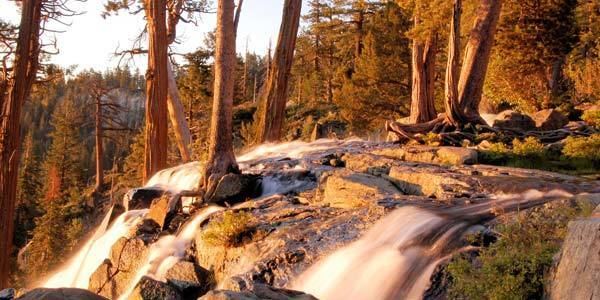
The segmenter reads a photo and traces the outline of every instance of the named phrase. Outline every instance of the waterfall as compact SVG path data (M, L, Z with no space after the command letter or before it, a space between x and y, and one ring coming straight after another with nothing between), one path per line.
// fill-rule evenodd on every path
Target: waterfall
M162 237L150 246L149 253L143 266L139 269L125 292L118 298L122 300L127 299L139 281L144 276L148 276L156 280L165 281L166 272L178 262L184 255L186 250L190 245L201 223L214 213L223 209L222 207L214 206L209 206L192 218L188 223L184 225L181 231L176 235L170 235Z
M73 287L87 289L90 277L102 263L105 259L109 258L111 249L118 239L129 234L134 227L141 221L146 214L148 210L133 210L120 215L109 229L106 231L112 212L111 208L94 234L65 266L56 272L40 286L50 288Z
M554 200L572 197L569 193L557 190L546 193L531 191L522 194L497 196L494 200L471 206L441 210L431 210L410 206L400 207L378 222L362 237L357 241L336 251L315 264L297 278L292 284L291 289L303 291L323 300L344 299L421 299L429 285L431 276L438 264L459 251L462 244L461 238L472 226L493 218L498 211L507 212L528 208Z

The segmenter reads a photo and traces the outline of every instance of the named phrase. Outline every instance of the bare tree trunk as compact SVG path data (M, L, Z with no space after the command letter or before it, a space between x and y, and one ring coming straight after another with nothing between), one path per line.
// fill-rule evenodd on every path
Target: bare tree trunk
M282 19L277 46L274 57L274 63L269 72L264 98L262 99L259 117L258 141L263 142L275 142L281 139L283 124L285 117L285 106L287 101L289 80L292 64L300 18L302 1L300 0L285 0Z
M243 0L239 0L236 9L234 19L234 35L237 37L238 28L239 24L240 17L243 3Z
M482 96L486 74L492 47L494 43L494 38L496 27L501 11L502 0L482 0L478 10L474 26L471 32L466 48L459 83L459 99L462 113L468 123L482 123L483 121L479 114L478 109Z
M148 26L149 47L148 58L148 68L146 74L146 113L145 146L144 172L143 177L144 183L148 180L157 172L166 167L167 163L167 144L168 140L167 107L168 74L167 69L168 55L167 51L168 45L166 25L166 0L146 0L146 14Z
M457 127L463 122L459 102L458 87L460 60L460 25L462 9L462 0L454 0L453 13L450 27L451 29L449 36L448 53L445 86L445 103L446 121L455 127Z
M233 0L218 0L216 38L215 73L213 107L210 134L209 154L205 167L201 184L205 191L205 200L210 201L219 180L228 173L235 173L239 172L233 151L232 120L234 85L235 57L236 45L234 30L234 12L235 6Z
M19 149L21 128L20 123L22 106L31 89L33 83L35 79L38 67L40 25L41 15L41 0L23 0L21 16L17 45L13 66L13 72L6 88L6 94L1 95L0 101L0 289L6 288L8 284L13 237L15 202L16 204L16 189L20 156Z
M102 140L103 132L103 116L101 99L102 95L96 95L96 108L95 133L96 155L96 183L94 189L96 193L100 192L104 184L103 161L103 144Z
M438 116L435 107L435 60L437 52L437 38L436 34L431 34L424 43L414 39L412 51L412 91L410 121L412 123L423 123L434 119ZM415 17L415 26L419 22L417 17Z
M191 153L189 148L191 143L191 133L185 117L185 110L180 98L171 64L170 62L167 62L168 82L168 111L175 135L176 140L183 162L189 162L191 159Z

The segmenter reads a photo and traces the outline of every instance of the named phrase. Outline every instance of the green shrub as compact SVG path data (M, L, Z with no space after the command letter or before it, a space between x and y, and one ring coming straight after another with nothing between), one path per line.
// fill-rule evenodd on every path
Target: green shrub
M581 159L593 161L600 162L600 134L595 134L588 137L568 137L565 141L565 145L562 151L563 155L568 158L575 159Z
M243 243L246 237L254 231L254 229L250 224L252 217L251 213L241 212L225 211L220 219L211 221L202 233L201 238L207 243L214 246L222 246L231 247L239 245Z
M441 136L438 134L431 132L430 132L423 136L422 137L422 138L425 144L429 146L436 147L440 146L442 141Z
M539 207L530 212L519 214L516 220L509 221L505 220L496 228L499 237L498 241L486 248L482 248L473 262L467 255L461 255L449 264L448 271L452 279L449 290L450 298L459 299L542 299L547 278L546 273L552 265L553 257L559 250L566 234L568 221L580 216L590 215L589 205L584 202L576 205L560 204L550 209Z
M588 110L583 113L583 114L581 118L583 120L590 125L596 127L600 127L600 110Z
M537 138L533 137L527 137L522 141L518 139L513 139L513 155L531 158L543 158L546 154L546 150L541 142Z
M505 163L508 159L512 151L503 143L499 142L497 143L491 143L488 149L481 151L481 158L482 162L493 163Z

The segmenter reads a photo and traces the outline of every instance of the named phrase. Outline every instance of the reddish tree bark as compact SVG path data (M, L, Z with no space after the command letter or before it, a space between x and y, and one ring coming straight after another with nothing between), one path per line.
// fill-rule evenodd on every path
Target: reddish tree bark
M502 4L502 0L482 0L476 16L475 24L471 32L467 44L459 81L459 98L460 106L464 120L468 123L483 123L478 110L481 99L492 47L494 43L494 37L498 20L500 15Z
M201 184L205 191L205 201L210 201L219 180L228 173L239 173L233 150L232 120L234 85L235 57L236 45L234 27L234 14L235 6L233 0L218 0L216 38L215 62L214 66L215 70L214 93L208 157L204 170Z
M451 21L448 48L448 53L445 86L445 105L446 121L453 126L457 127L464 121L460 110L458 90L459 71L460 63L460 27L462 4L462 0L454 0L452 19Z
M409 120L412 124L419 123L429 122L437 117L437 113L435 109L435 65L437 50L437 34L431 33L424 42L417 39L413 40L412 53L412 83L411 110ZM415 16L415 25L419 25L419 19Z
M148 35L149 36L148 67L146 74L146 117L144 171L143 177L144 183L157 172L166 167L167 163L167 144L168 140L167 107L168 74L167 69L167 63L168 57L167 50L168 44L166 24L166 0L146 0L145 5Z
M14 223L14 214L16 198L16 191L20 153L19 149L21 128L20 123L22 106L31 89L37 73L40 48L39 40L41 15L41 0L23 0L20 25L12 75L8 80L5 94L0 97L0 114L0 290L7 287L10 268L9 264L12 248Z
M289 80L296 42L301 10L302 0L285 0L278 41L273 60L273 64L269 70L265 93L259 111L259 123L257 133L259 142L275 142L281 139L283 124L285 117L285 107L287 99Z

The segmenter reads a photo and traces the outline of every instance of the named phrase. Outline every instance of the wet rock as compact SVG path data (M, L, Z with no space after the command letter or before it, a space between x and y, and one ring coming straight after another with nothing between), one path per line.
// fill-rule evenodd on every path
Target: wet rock
M30 291L18 298L18 300L107 300L107 298L95 294L87 290L72 288L61 288L55 289L39 288Z
M263 284L256 284L252 290L240 291L219 290L211 291L199 299L206 300L249 300L247 299L258 300L268 299L271 300L287 300L291 299L304 300L316 300L316 298L302 292L283 289L279 289Z
M140 280L131 294L128 298L128 300L178 300L183 299L182 297L176 289L168 284L163 282L157 281L146 276L143 276Z
M15 290L11 288L8 288L0 291L0 300L10 300L14 299L15 295Z
M559 264L552 281L550 299L596 299L600 294L600 258L600 216L595 215L587 219L569 222L567 236L564 242Z
M139 188L130 190L123 198L123 205L126 210L145 209L150 208L153 200L157 198L162 197L165 193L165 191L161 189L153 187L146 187L144 188Z
M241 174L234 174L230 173L222 177L216 187L215 192L211 201L214 202L219 202L226 201L230 203L240 202L258 195L259 193L258 183L259 177L251 175Z
M332 120L333 121L318 122L315 126L311 135L311 141L313 141L324 138L336 138L341 139L345 138L346 134L346 130L347 124L340 121Z
M210 272L202 267L198 266L191 262L185 261L180 261L168 270L165 277L167 282L172 286L176 287L177 289L185 299L194 299L203 294L209 289L211 284L210 279Z
M162 229L168 227L169 222L173 217L177 211L181 211L181 204L180 197L177 196L173 197L166 195L160 197L153 200L150 206L150 209L147 218L155 222Z
M532 117L535 122L536 126L539 130L545 131L561 129L562 128L569 123L568 118L560 112L554 109L547 109L536 112Z
M378 200L399 194L399 190L388 181L382 178L366 174L356 173L335 173L328 177L325 185L322 202L328 204L332 207L341 208L351 208L363 206L367 206L374 203Z
M514 129L524 131L530 131L536 128L536 124L534 120L530 117L524 114L514 111L510 110L506 110L497 115L493 123L493 127L505 129Z
M145 262L148 255L148 248L142 239L138 238L120 238L111 249L110 258L103 263L92 275L88 289L93 292L111 299L115 299L120 295L125 292L130 282L135 276L137 272Z

